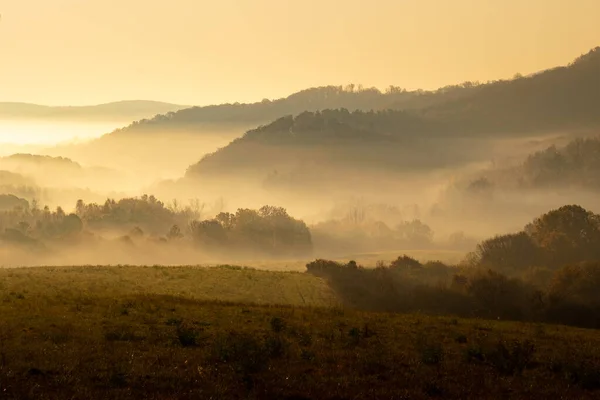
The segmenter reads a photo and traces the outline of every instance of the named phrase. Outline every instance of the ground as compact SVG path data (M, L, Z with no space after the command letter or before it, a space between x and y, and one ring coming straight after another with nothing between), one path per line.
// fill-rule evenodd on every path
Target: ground
M0 399L227 399L244 398L267 399L418 399L435 398L468 399L502 398L521 399L600 399L600 335L595 331L559 326L427 316L359 312L342 308L324 281L306 274L259 271L233 268L165 267L75 267L4 269L0 273Z

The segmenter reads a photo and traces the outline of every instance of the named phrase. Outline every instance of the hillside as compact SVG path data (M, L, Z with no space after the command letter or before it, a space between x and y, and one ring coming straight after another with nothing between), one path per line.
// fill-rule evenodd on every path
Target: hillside
M316 110L330 108L366 109L377 108L385 108L394 101L404 98L412 97L417 94L395 89L384 95L375 89L360 90L350 87L346 88L330 86L310 89L294 94L286 98L272 101L268 100L252 104L228 104L189 108L156 116L150 119L142 119L87 143L62 146L46 150L49 154L71 156L92 164L101 164L110 158L112 166L137 172L141 175L150 175L156 178L179 178L191 164L196 162L204 155L226 145L246 131L259 125L268 123L282 116L301 113L307 110ZM139 146L140 140L144 140L144 146Z
M600 126L600 116L597 111L600 106L600 46L579 57L568 65L551 69L525 77L517 77L512 80L495 82L479 86L468 95L454 100L435 105L424 110L423 114L445 122L452 128L469 132L499 132L503 133L518 132L546 131L595 127Z
M599 100L600 86L598 71L600 67L600 48L596 48L567 66L554 68L526 77L490 82L483 84L470 82L444 87L434 91L409 91L391 85L384 93L375 88L365 88L356 85L319 87L301 91L284 98L248 104L226 104L187 108L140 121L118 131L122 134L151 131L186 130L202 127L254 126L264 124L286 115L294 115L307 111L344 108L350 110L409 110L438 118L448 123L456 124L456 129L525 129L577 122L581 124L598 123L598 118L593 111ZM510 116L510 123L502 123L491 118ZM550 117L544 114L549 111L559 111Z
M266 99L260 102L248 104L230 104L214 105L203 107L193 107L157 116L151 119L136 122L127 127L115 132L115 134L125 134L149 132L162 132L166 130L176 130L190 131L209 128L214 129L218 127L242 127L246 129L270 122L286 115L294 115L307 111L315 111L327 109L370 110L382 110L392 108L395 104L407 109L417 109L448 98L459 98L468 93L472 88L457 86L450 89L441 89L437 92L409 91L394 87L389 88L384 94L375 88L358 88L352 85L346 87L338 86L330 86L307 89L293 94L285 98L270 100ZM433 93L439 94L434 97Z
M41 201L55 205L60 204L66 200L70 204L81 196L92 196L96 199L102 199L105 195L91 192L113 193L117 191L126 190L131 186L131 180L128 174L107 167L84 166L68 158L31 154L15 154L0 158L0 194L11 194L31 200Z
M153 101L139 101L122 101L90 106L46 106L33 104L4 102L0 103L0 119L33 120L57 120L80 121L131 121L151 117L158 114L163 114L185 108L185 106Z
M288 172L302 164L307 168L322 166L326 163L332 166L353 166L357 168L375 166L379 162L389 162L388 167L398 167L406 166L408 160L397 156L402 150L395 147L405 144L413 144L418 134L436 135L437 128L435 121L428 121L403 111L353 112L343 110L325 110L321 112L305 112L295 117L283 117L268 125L249 131L242 137L235 140L225 147L205 157L198 163L190 167L187 172L186 177L199 177L204 174L216 176L237 173L245 175L264 174L275 171ZM398 127L405 127L407 134L398 131ZM365 152L365 145L377 151Z
M441 90L436 94L414 95L413 100L424 97L440 97L433 104L420 109L370 112L338 110L324 110L320 112L305 112L294 117L285 117L250 131L224 148L204 157L201 161L188 169L187 178L223 176L240 173L257 175L272 180L281 180L281 171L288 175L285 181L313 171L313 175L323 176L333 168L377 169L391 171L444 167L459 163L467 163L482 157L476 146L482 141L531 135L543 135L565 130L575 132L600 128L600 116L596 111L600 106L600 50L596 49L565 67L559 67L530 76L476 86L464 85L460 96L447 96L448 90ZM401 105L408 108L411 100Z

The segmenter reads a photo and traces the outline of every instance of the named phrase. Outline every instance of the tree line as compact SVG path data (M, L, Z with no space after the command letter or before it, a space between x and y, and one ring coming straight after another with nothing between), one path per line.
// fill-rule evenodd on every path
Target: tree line
M41 246L51 242L73 245L92 240L106 233L112 235L119 233L118 240L134 245L142 241L165 242L189 245L210 253L246 252L259 255L280 256L304 255L312 251L312 241L310 231L304 222L293 218L281 207L265 206L257 210L241 209L234 213L220 213L214 218L202 219L204 205L193 199L188 205L182 206L175 201L168 206L153 196L144 195L138 198L108 199L102 204L77 201L73 213L67 213L60 207L53 211L47 207L39 208L37 204L20 203L11 210L0 212L0 241L25 246Z
M480 243L464 262L457 266L450 266L440 262L422 263L404 255L388 265L380 263L374 268L366 268L353 262L343 263L326 260L317 260L307 265L307 272L327 279L333 288L347 304L361 309L400 312L424 312L434 314L448 314L467 317L493 318L558 323L600 329L600 216L575 205L567 205L544 214L527 225L522 232L494 237Z

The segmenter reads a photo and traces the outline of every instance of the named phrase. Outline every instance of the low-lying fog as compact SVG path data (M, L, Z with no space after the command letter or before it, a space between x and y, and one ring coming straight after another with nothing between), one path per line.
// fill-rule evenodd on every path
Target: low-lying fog
M21 146L27 145L37 147L79 142L85 141L96 138L123 126L129 122L125 121L103 122L92 122L88 123L64 121L24 121L18 120L4 121L0 120L0 139L2 155L8 155L4 145Z
M517 164L532 152L547 148L550 144L563 145L567 140L559 135L505 140L483 140L458 150L467 155L463 162L442 168L406 172L330 170L322 171L318 185L266 187L237 176L209 181L183 179L187 167L195 163L205 154L215 151L244 132L208 132L202 136L186 133L155 132L143 137L105 137L100 140L81 144L76 142L95 139L123 125L119 123L89 124L53 122L44 124L0 121L0 142L10 142L0 147L0 171L10 171L0 178L0 194L14 194L40 206L62 207L67 214L74 212L77 199L103 206L105 200L154 194L169 208L185 207L194 198L202 219L210 219L220 212L235 212L239 208L259 209L263 205L282 206L293 217L304 221L312 233L313 251L309 258L354 256L374 264L377 259L392 259L404 252L426 258L432 257L455 263L481 240L494 235L517 231L540 214L560 205L578 203L594 211L600 196L580 191L534 190L499 190L490 195L464 194L457 184L488 169ZM209 256L192 247L166 244L157 240L167 235L167 230L152 233L153 240L121 243L120 235L127 236L132 226L128 225L108 238L96 231L94 241L71 247L50 243L41 254L6 246L0 249L0 265L71 264L75 263L196 264L207 262L244 262L243 254L231 259ZM422 230L412 234L430 236L426 241L397 241L402 229ZM5 157L15 153L69 157L58 161ZM182 226L182 233L188 235L186 221ZM21 233L28 234L29 226L24 226ZM411 225L416 219L425 225ZM12 227L0 224L0 231ZM457 150L442 145L449 152Z

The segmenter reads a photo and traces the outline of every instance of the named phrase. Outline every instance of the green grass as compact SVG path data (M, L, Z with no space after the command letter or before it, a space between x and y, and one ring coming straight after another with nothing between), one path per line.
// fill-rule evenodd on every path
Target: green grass
M504 398L519 399L592 399L600 397L600 335L596 331L547 325L378 313L366 313L325 306L336 302L319 279L296 273L277 273L227 268L77 267L0 270L0 399L241 399L422 399L433 398L468 399ZM303 291L307 307L297 294L284 294L293 289ZM212 296L223 301L207 301Z

